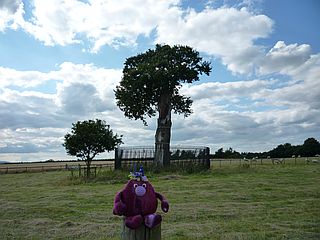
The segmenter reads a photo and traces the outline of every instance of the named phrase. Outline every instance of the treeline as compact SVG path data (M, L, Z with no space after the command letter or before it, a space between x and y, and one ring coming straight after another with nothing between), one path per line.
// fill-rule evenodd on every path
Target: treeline
M254 158L286 158L294 156L297 157L313 157L320 154L320 145L319 141L314 138L307 138L302 145L292 145L289 143L282 144L271 150L267 152L238 152L231 148L225 150L222 148L218 149L215 153L210 156L213 158L245 158L249 159Z

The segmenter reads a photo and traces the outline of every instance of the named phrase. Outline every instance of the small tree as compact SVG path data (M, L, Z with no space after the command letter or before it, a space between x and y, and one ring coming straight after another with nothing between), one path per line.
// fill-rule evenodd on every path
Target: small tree
M124 112L125 116L131 119L141 119L146 126L146 117L150 117L155 116L158 112L158 124L155 136L155 162L159 165L168 165L170 157L171 119L171 115L172 109L175 113L184 114L185 117L192 113L191 107L192 101L190 97L184 96L179 93L179 89L182 87L182 83L191 83L199 80L199 75L204 73L208 76L211 70L210 63L202 60L198 52L187 46L182 46L156 45L156 50L149 50L146 52L127 59L123 71L123 76L119 86L116 87L115 94L118 106Z
M91 163L95 156L106 151L110 151L115 149L119 145L122 143L121 136L114 134L109 125L107 125L105 121L97 119L95 120L80 121L72 124L71 133L67 133L64 138L63 146L65 147L67 154L75 156L81 160L85 161L87 168L87 177L90 177L90 169Z

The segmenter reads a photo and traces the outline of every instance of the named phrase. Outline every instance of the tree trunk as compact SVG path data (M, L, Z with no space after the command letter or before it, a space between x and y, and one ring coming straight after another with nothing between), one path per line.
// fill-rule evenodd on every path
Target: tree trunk
M90 169L92 159L91 161L91 159L87 159L86 161L87 171L86 175L87 173L86 178L89 179L90 177L91 172Z
M171 104L170 97L172 97L168 94L163 94L160 98L160 100L158 104L158 108L159 114L158 123L155 138L155 164L158 166L168 166L170 163L170 148L171 128L172 124L171 119Z

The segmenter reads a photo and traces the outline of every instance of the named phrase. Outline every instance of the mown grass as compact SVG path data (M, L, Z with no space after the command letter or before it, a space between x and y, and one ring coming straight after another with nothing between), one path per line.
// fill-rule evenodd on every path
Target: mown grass
M191 174L166 172L160 174L148 173L150 180L157 191L165 195L170 203L170 210L168 214L163 214L162 233L163 239L183 240L194 239L320 239L320 165L279 166L253 166L246 168L232 165L214 169L204 172ZM106 172L99 175L97 179L86 183L80 179L70 179L70 172L55 172L0 175L0 239L119 239L121 228L121 217L112 215L113 199L116 192L121 189L126 181L127 172Z

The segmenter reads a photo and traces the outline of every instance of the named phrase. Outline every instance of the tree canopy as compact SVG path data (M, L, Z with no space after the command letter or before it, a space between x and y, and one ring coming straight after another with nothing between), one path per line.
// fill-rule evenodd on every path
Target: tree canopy
M123 75L120 85L116 87L115 94L118 106L124 112L125 116L131 119L140 119L146 124L145 118L154 116L159 109L159 104L162 96L169 95L171 106L175 113L184 114L186 117L192 113L191 107L192 101L190 97L184 96L179 93L179 89L182 87L182 83L191 83L199 80L199 74L209 74L211 70L210 63L202 60L198 52L187 46L182 46L156 45L155 49L146 52L133 57L128 58L124 64Z
M67 154L75 156L81 160L85 160L88 170L88 176L90 172L90 166L91 162L97 154L113 150L122 143L121 136L114 134L109 125L107 125L105 121L97 119L93 120L79 121L72 124L71 133L67 133L64 138L63 146L65 147Z

